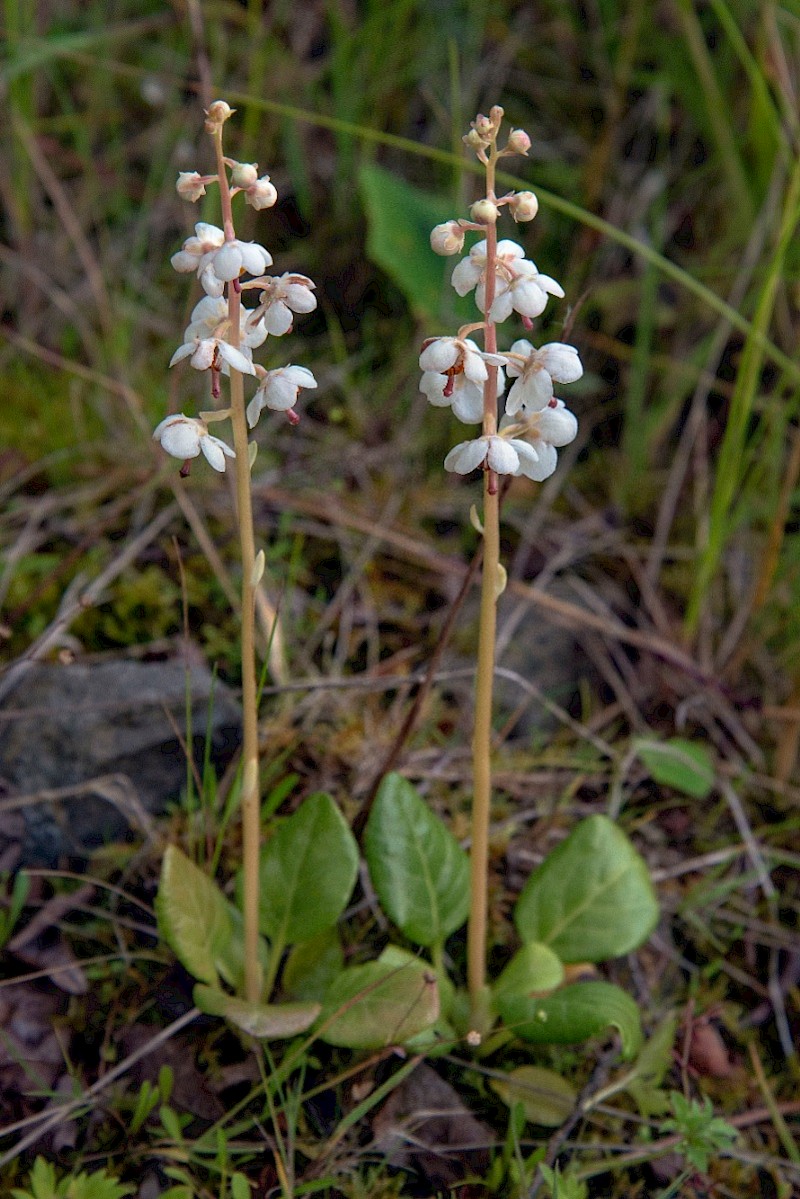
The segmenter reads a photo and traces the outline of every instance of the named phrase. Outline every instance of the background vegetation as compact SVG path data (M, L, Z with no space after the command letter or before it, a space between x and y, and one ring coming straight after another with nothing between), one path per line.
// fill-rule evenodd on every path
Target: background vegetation
M239 233L272 248L278 271L299 270L316 280L320 306L271 361L309 364L320 381L296 430L275 415L263 438L253 487L270 573L291 583L270 593L282 616L263 708L272 810L327 788L354 821L406 715L410 690L438 641L476 539L468 517L475 487L444 476L440 461L459 433L417 393L420 340L451 329L453 302L424 243L432 219L460 214L473 184L459 140L475 113L498 101L534 144L514 173L540 196L540 216L520 234L530 257L561 282L572 305L551 305L536 338L577 344L588 373L568 397L581 434L545 487L514 483L503 508L510 587L499 614L508 695L498 719L494 934L500 958L509 939L508 891L577 816L595 810L617 814L651 864L665 916L646 950L614 968L639 1001L650 1032L672 1012L680 1030L660 1055L674 1087L711 1100L743 1135L723 1157L665 1159L663 1117L614 1093L614 1060L602 1046L546 1059L590 1094L613 1089L549 1140L537 1125L509 1129L489 1076L455 1055L446 1067L464 1102L492 1128L493 1171L474 1193L533 1193L524 1163L537 1149L572 1165L595 1195L703 1194L742 1195L788 1196L798 1184L797 1074L800 671L798 624L798 343L800 6L793 0L613 0L316 2L58 3L6 0L0 188L3 204L0 444L2 654L10 666L26 654L82 654L147 646L188 633L224 679L237 680L236 626L229 609L236 566L229 491L201 465L184 484L149 439L162 415L201 400L192 380L165 367L188 316L184 284L168 263L195 218L173 191L177 170L200 167L202 104L219 95L239 109L231 152L271 173L282 201ZM166 1079L149 1115L131 1121L131 1095L82 1105L83 1123L63 1161L76 1169L104 1163L128 1183L178 1162L200 1194L226 1194L233 1161L267 1192L293 1170L298 1194L430 1194L424 1171L392 1173L368 1139L375 1106L358 1104L387 1078L385 1061L356 1074L316 1059L275 1098L271 1132L227 1116L194 1143ZM181 990L166 953L98 898L60 923L77 958L108 954L112 964L90 967L92 987L58 1017L85 1030L86 1056L71 1067L78 1095L101 1077L132 1014L165 1024ZM474 616L467 601L419 725L404 745L400 765L464 836L469 782L468 707L457 677L469 651ZM713 766L713 784L700 799L670 785L640 748L677 735L702 746ZM92 871L151 902L160 849L106 851ZM31 1164L15 1125L3 1167L20 1187ZM216 1029L200 1051L212 1076L229 1052ZM351 943L377 936L366 904L351 916ZM67 884L41 878L30 901L42 905ZM305 1104L327 1069L335 1080L317 1106ZM9 1126L33 1109L6 1100ZM185 812L161 831L183 837ZM232 833L219 856L236 861ZM209 800L212 828L225 824Z

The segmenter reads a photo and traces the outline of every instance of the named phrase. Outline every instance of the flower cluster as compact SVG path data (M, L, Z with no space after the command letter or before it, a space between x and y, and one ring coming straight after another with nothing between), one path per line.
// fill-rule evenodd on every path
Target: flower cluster
M496 327L516 312L527 332L533 328L533 320L544 312L549 296L563 298L564 292L557 282L541 272L514 240L497 240L496 223L504 206L518 223L533 220L539 207L533 192L508 193L498 198L494 189L496 160L511 154L526 154L531 142L523 130L512 130L503 149L496 144L504 111L496 105L487 117L479 113L464 140L486 167L487 195L472 205L469 219L452 220L436 226L431 235L431 246L438 255L461 254L468 231L484 234L452 271L451 284L461 297L474 291L476 304L484 319L463 327L455 337L444 336L425 340L419 360L423 374L420 389L434 406L450 406L460 422L483 424L483 436L454 446L445 459L445 469L465 475L478 468L498 474L523 475L538 482L550 477L557 465L556 449L569 444L577 434L577 420L554 393L554 384L569 384L581 378L583 370L576 348L556 341L537 348L527 339L516 340L506 352L496 351ZM505 399L504 415L498 420L498 400L505 392L506 378L512 381ZM483 351L468 335L477 330L483 330Z
M217 159L222 169L215 175L201 175L196 171L180 173L176 186L180 197L195 203L212 183L220 187L224 228L201 221L170 262L177 272L195 274L205 294L195 307L181 344L171 358L170 367L186 358L197 371L209 371L211 396L216 400L220 394L220 377L233 371L257 379L257 389L246 410L248 425L254 428L264 408L285 412L292 424L299 420L295 408L300 389L318 386L310 369L291 365L268 371L253 361L253 352L270 336L282 336L292 330L295 315L312 312L317 306L312 279L300 274L268 275L267 270L274 262L265 246L235 237L230 200L240 192L256 211L273 206L278 194L268 175L259 176L257 164L241 163L220 154ZM230 414L223 409L192 418L182 415L168 417L158 425L153 435L167 453L184 460L183 473L188 473L188 461L202 452L214 470L225 471L226 459L236 454L226 443L208 433L207 422ZM221 138L221 127L234 111L223 101L216 101L207 112L206 131ZM248 309L242 302L243 292L258 292L258 305Z

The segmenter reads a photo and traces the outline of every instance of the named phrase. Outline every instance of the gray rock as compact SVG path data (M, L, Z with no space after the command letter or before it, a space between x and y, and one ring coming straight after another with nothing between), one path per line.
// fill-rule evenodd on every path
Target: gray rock
M189 667L180 657L151 661L123 658L77 661L68 664L32 663L0 706L0 774L7 790L3 807L14 806L14 796L19 797L25 825L22 847L23 864L55 865L63 857L84 856L99 845L123 836L131 826L147 832L150 814L160 813L179 796L186 780L186 762L181 740L185 739L187 668L190 681L193 757L202 769L211 696L211 759L218 771L225 768L241 741L241 710L229 688L215 680L205 665L194 660Z

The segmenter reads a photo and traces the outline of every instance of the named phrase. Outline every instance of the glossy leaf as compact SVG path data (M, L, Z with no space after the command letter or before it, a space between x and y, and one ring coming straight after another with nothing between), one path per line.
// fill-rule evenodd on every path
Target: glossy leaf
M329 795L318 794L307 798L295 812L282 823L262 854L260 873L260 925L263 932L275 942L283 945L306 941L335 924L345 907L352 892L358 870L358 848L349 827Z
M207 983L218 984L220 968L226 974L224 965L234 930L228 902L216 884L177 847L170 845L165 852L155 907L160 934L187 970L195 977Z
M597 815L582 821L564 841L554 849L530 877L519 898L515 911L515 922L522 940L546 943L565 963L596 962L625 954L642 944L653 930L658 918L658 907L646 864L622 831L605 816Z
M521 948L504 969L493 986L493 993L496 998L502 995L529 995L535 992L544 992L553 990L562 983L564 976L564 966L561 960L548 946L535 942L530 942Z
M207 1014L224 1018L245 1033L260 1039L286 1039L297 1035L307 1030L320 1015L321 1005L316 1003L259 1004L251 1003L226 993L216 988L199 984L194 987L193 996L196 1006Z
M656 782L695 798L706 798L710 792L715 782L714 764L709 751L703 746L682 738L673 738L664 742L641 738L633 741L633 748Z
M365 831L364 848L371 878L382 907L398 927L416 944L430 946L440 943L466 920L469 908L469 859L451 832L420 797L414 787L398 774L389 774L381 784Z
M294 947L287 958L282 977L282 988L292 999L305 1000L322 1000L332 982L341 972L344 966L344 955L337 931L333 928L324 930L315 937Z
M637 1053L642 1041L639 1010L633 999L620 988L605 982L585 982L568 986L545 998L531 998L509 995L498 1000L498 1008L504 1025L517 1036L534 1043L579 1043L604 1032L610 1027L615 1027L620 1035L624 1057L631 1058Z
M521 1104L526 1118L529 1122L547 1127L558 1127L566 1121L574 1109L577 1099L577 1091L565 1078L551 1070L533 1065L522 1065L501 1078L493 1079L490 1084L506 1105L512 1109L517 1102Z
M348 968L340 974L329 991L319 1032L320 1038L333 1045L358 1049L373 1049L395 1044L402 1044L434 1024L439 1014L439 1000L435 974L426 964L413 960L399 965L378 961Z
M404 295L415 315L427 320L438 320L442 314L444 295L452 309L459 310L467 320L475 309L449 292L449 277L454 259L437 256L429 246L432 227L453 218L452 203L440 196L422 191L375 164L364 164L359 171L359 186L368 222L367 252L371 260L384 270Z

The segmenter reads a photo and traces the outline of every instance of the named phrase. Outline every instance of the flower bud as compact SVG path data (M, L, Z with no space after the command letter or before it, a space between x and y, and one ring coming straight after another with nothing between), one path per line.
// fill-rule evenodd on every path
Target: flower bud
M207 111L206 116L205 127L207 132L211 133L220 128L233 114L235 110L230 107L225 101L218 100L213 102Z
M491 142L495 130L494 123L491 118L479 113L471 124L475 131L485 142Z
M476 151L485 149L488 144L480 135L474 127L467 134L463 136L462 140L465 145Z
M176 184L176 189L179 196L183 199L191 202L195 202L201 197L206 194L206 189L204 180L196 170L191 172L180 172Z
M495 128L498 129L504 117L504 109L499 105L494 105L490 110L490 118Z
M506 148L508 152L518 154L525 155L531 147L531 140L527 133L521 129L513 129L509 136Z
M463 248L465 237L464 231L459 225L457 221L451 221L436 226L432 231L430 237L430 244L435 253L442 256L449 256L460 252Z
M241 163L237 162L233 164L231 172L231 184L235 187L246 189L255 183L258 177L258 164Z
M514 195L509 201L509 207L514 220L518 223L533 220L537 213L539 205L538 200L534 193L527 191L522 191Z
M492 201L488 199L483 199L474 203L470 209L470 214L473 221L480 224L495 224L498 218L499 210L496 204Z
M277 202L278 194L276 188L270 181L270 176L264 175L245 189L245 202L258 211L271 207Z

